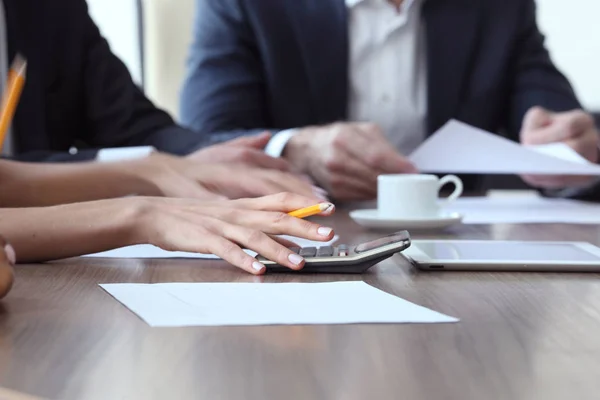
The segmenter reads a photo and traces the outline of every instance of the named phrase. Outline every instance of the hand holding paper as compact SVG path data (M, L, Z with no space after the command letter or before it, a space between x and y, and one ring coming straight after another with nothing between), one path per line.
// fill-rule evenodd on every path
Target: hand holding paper
M529 110L524 119L520 139L524 145L543 146L555 146L562 145L563 149L568 149L574 158L594 163L598 162L598 149L599 139L593 118L588 114L581 110L558 113L552 113L540 107L534 107ZM590 181L590 176L572 176L558 175L554 176L542 175L525 175L521 177L533 187L556 188L561 188L584 185Z
M600 176L600 166L585 160L569 147L562 143L540 146L524 146L485 131L454 120L445 125L413 152L410 159L421 172L444 173L503 174L532 175L569 175Z

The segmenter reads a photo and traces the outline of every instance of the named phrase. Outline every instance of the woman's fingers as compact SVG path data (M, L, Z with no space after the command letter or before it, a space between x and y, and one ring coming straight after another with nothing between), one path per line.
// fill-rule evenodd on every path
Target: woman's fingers
M334 235L333 229L307 220L294 217L282 212L256 211L235 209L237 210L229 210L216 217L229 223L261 231L270 235L289 235L317 241L329 241Z
M286 247L278 243L266 234L258 230L248 228L225 223L224 222L221 226L223 236L228 239L237 243L248 249L256 251L257 253L270 260L294 270L299 270L303 268L305 260L300 255L296 254Z
M237 208L254 210L259 211L272 211L289 212L318 204L320 200L310 197L300 195L288 192L282 192L272 195L250 199L243 199L232 201L230 205ZM335 207L332 207L330 214L334 213Z
M16 265L16 254L14 249L6 240L3 236L0 236L0 262L7 262L12 265Z
M14 279L14 274L12 266L14 266L16 262L16 258L14 250L12 246L8 244L6 240L0 236L0 298L5 297L11 289Z
M244 251L236 244L224 237L217 234L209 236L205 242L206 247L214 254L233 265L246 271L254 275L259 275L264 274L266 267Z
M273 170L265 171L265 172L271 181L279 187L279 192L291 192L321 201L326 201L326 194L323 190L316 187L296 175L288 174Z
M301 247L296 243L294 242L281 237L275 236L269 236L275 241L284 246L288 248L299 247Z

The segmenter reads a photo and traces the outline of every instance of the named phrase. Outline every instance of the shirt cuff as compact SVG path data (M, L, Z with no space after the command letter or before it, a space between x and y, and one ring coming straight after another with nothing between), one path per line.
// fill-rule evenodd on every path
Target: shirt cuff
M139 146L137 147L109 148L99 150L96 157L96 161L101 162L114 162L146 158L151 154L157 150L151 146Z
M280 157L288 142L298 131L298 129L289 129L281 131L271 138L264 151L268 155L272 157Z

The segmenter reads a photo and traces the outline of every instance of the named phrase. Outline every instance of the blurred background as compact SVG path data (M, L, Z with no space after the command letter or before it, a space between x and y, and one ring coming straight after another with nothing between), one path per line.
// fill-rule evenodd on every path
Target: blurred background
M178 120L179 104L179 92L184 78L187 54L192 35L195 0L87 0L93 17L114 51L127 65L134 79L144 90L148 97ZM555 63L568 78L573 85L580 100L588 111L593 112L600 127L600 79L597 74L600 69L600 0L573 0L566 2L559 0L537 0L539 26L546 39L546 44ZM527 186L516 176L492 176L486 177L485 188L490 189L523 189Z
M177 117L178 93L184 71L185 58L190 39L194 5L194 0L88 0L91 13L116 54L127 64L136 82L140 84L154 101ZM539 25L547 40L547 46L554 61L570 80L583 104L590 111L600 113L600 80L598 76L600 69L600 0L573 0L566 2L559 0L537 0Z

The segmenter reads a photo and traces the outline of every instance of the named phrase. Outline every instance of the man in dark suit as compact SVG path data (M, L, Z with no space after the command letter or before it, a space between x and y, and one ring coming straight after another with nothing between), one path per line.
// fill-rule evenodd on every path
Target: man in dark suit
M502 132L512 139L527 144L563 141L592 162L598 161L598 133L591 117L583 111L568 81L552 64L536 24L534 0L198 0L195 30L187 79L182 94L182 122L197 131L221 140L267 129L277 133L266 148L269 154L284 157L301 170L309 173L338 199L367 199L376 196L376 175L387 173L408 173L416 170L403 155L412 151L429 135L453 117L491 132ZM535 187L555 189L581 185L582 177L529 176L524 179ZM473 177L467 177L466 186L472 190L478 186Z
M294 191L304 194L312 194L313 187L299 178L282 172L291 169L286 160L266 156L263 150L271 135L263 133L251 138L243 138L227 143L208 147L210 139L177 125L169 115L155 107L134 83L126 67L112 52L88 13L86 0L2 0L0 4L0 70L4 71L0 84L6 81L7 63L20 53L27 61L26 83L15 116L9 138L3 146L3 156L22 161L107 161L140 159L134 173L162 190L164 195L205 197L206 191L201 188L209 186L222 193L235 193L238 197L268 194L283 191ZM272 170L253 168L240 171L229 168L227 174L209 177L205 163L238 163Z

